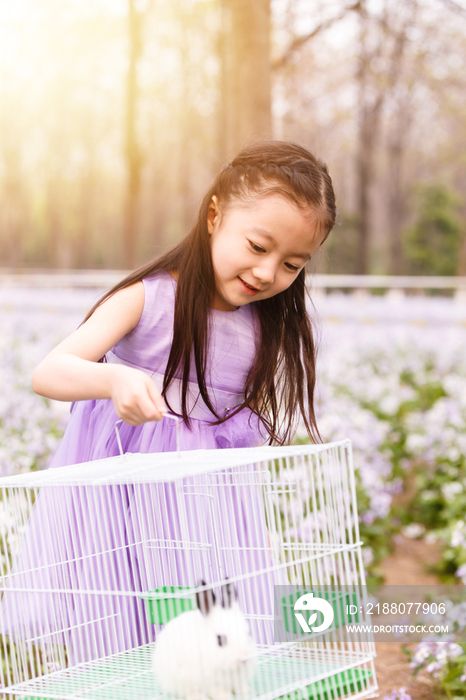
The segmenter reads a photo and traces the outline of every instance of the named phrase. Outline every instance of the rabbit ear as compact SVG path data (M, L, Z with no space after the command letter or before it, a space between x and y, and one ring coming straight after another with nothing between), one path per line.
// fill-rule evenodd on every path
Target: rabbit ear
M226 608L230 608L237 599L237 593L235 585L231 582L228 582L221 587L221 603L222 607Z
M199 609L203 615L208 615L210 611L211 611L215 604L215 595L213 589L208 589L196 593L196 597L197 603ZM198 583L198 586L205 586L206 584L204 580L200 580Z

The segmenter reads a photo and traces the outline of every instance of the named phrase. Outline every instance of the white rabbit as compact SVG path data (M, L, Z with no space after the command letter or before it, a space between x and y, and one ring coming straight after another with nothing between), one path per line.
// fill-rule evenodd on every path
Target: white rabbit
M230 700L232 692L236 695L247 695L249 683L254 671L256 646L249 632L248 624L238 605L236 590L232 583L226 583L221 590L221 604L216 603L214 591L209 589L196 593L198 609L185 612L168 622L157 638L153 660L153 668L164 692L191 700L200 700L205 697L214 700ZM202 580L198 586L207 585Z

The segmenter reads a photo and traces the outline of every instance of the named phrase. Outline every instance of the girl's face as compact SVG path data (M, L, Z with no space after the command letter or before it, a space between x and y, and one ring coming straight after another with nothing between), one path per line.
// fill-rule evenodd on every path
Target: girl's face
M211 250L213 266L216 278L216 294L213 307L222 310L233 310L248 303L272 297L288 288L324 239L324 233L318 233L311 211L299 209L295 204L278 194L255 197L248 203L239 202L233 205L222 215L220 211L217 198L213 196L208 213L208 230L211 237Z

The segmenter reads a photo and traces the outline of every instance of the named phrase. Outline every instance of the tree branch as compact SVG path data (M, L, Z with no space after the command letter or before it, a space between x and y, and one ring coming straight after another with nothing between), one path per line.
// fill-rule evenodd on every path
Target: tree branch
M466 17L466 8L459 4L453 0L441 0L443 4L447 6L450 10L464 17Z
M352 5L347 7L338 15L323 22L315 28L309 33L301 36L295 37L283 54L271 64L272 70L275 70L284 67L288 62L294 52L300 48L307 42L326 29L345 17L349 12L359 10L360 6L360 0L359 0Z

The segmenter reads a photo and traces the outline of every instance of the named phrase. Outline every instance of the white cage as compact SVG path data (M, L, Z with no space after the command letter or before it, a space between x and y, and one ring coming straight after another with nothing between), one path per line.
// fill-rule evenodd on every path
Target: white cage
M83 700L157 700L166 697L152 668L154 646L168 619L195 605L195 595L210 586L218 596L227 577L236 586L238 603L255 642L253 673L241 691L241 698L312 700L367 696L377 690L373 661L376 649L368 633L349 631L345 623L364 619L347 617L345 604L328 630L317 635L307 634L291 621L292 639L274 639L284 624L277 619L274 593L286 584L309 590L351 591L347 601L364 600L365 588L350 441L329 444L153 454L128 454L89 463L0 478L0 651L0 698Z

